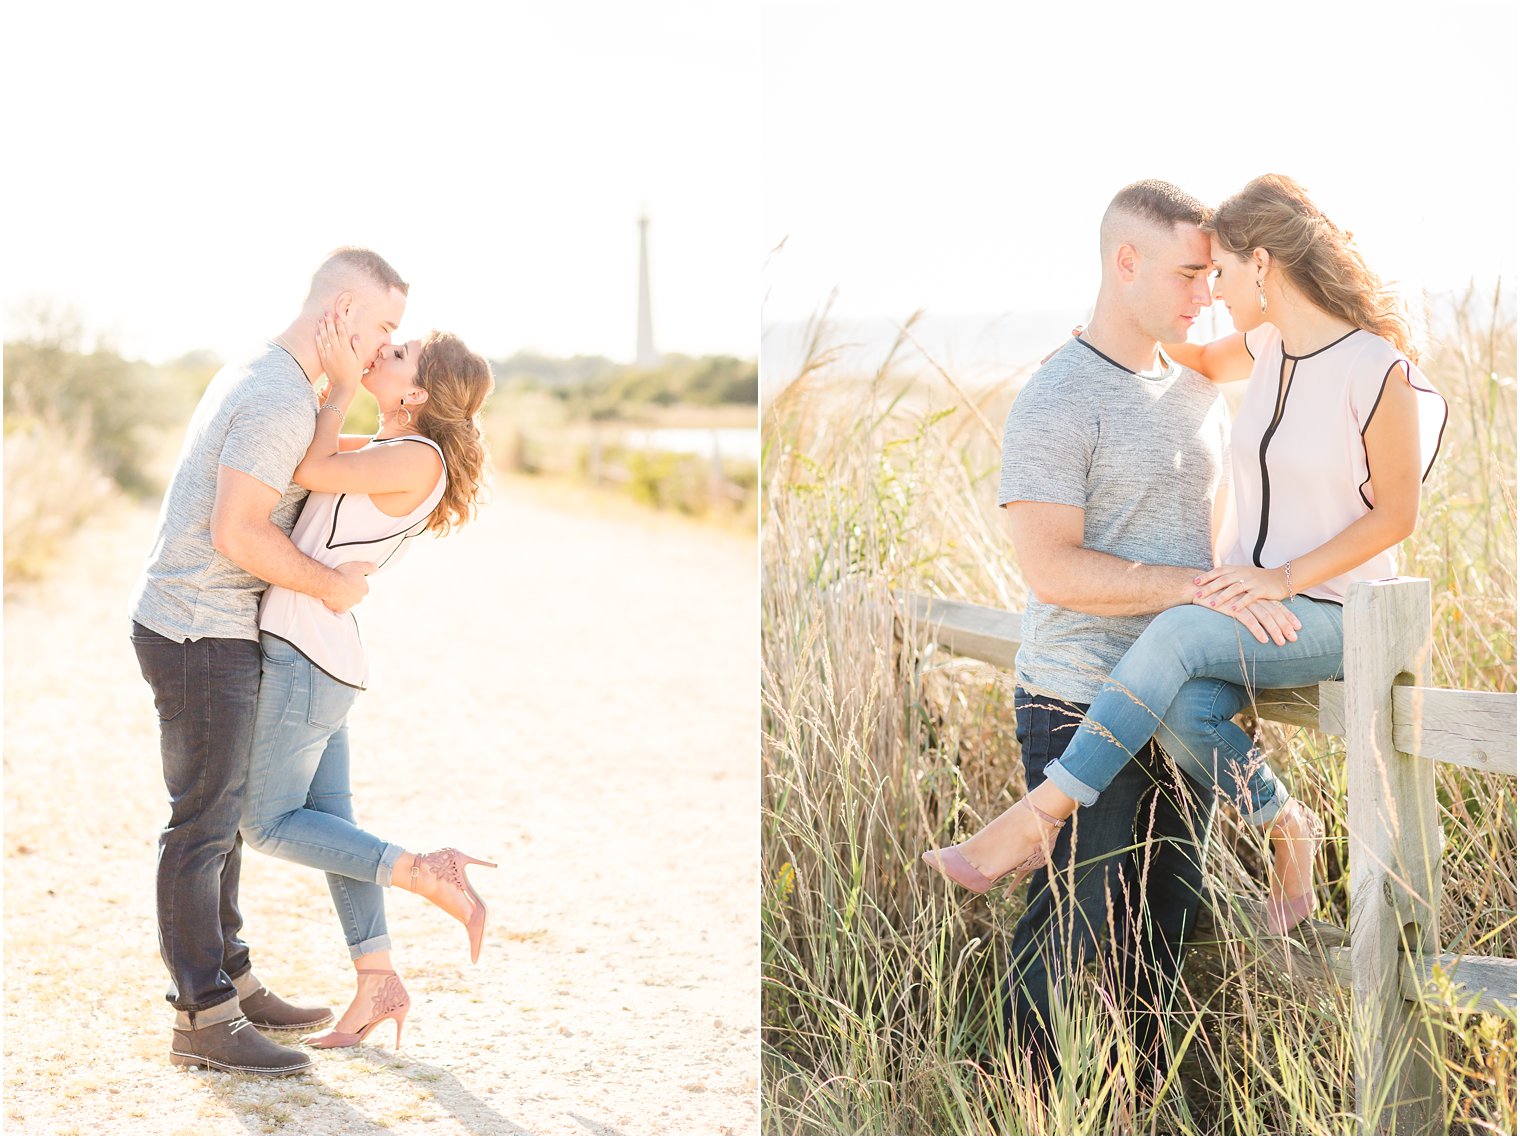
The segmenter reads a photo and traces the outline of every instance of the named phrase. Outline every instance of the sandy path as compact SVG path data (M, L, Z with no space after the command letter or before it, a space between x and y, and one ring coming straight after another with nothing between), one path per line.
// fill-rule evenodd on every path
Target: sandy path
M318 1053L311 1074L276 1082L173 1069L167 1062L170 1020L152 916L155 833L166 815L151 702L126 636L125 602L152 533L150 512L125 508L91 527L69 566L5 604L5 1131L32 1133L754 1133L758 1113L757 734L757 573L754 541L602 500L505 484L478 523L440 544L422 543L382 578L359 616L372 654L372 683L353 711L356 801L364 825L415 850L451 844L502 864L474 878L493 909L480 965L470 966L463 927L417 899L393 893L388 902L397 961L414 1001L400 1053L380 1030L358 1051ZM348 958L319 873L252 854L245 856L242 901L256 971L279 992L340 1005L351 991Z

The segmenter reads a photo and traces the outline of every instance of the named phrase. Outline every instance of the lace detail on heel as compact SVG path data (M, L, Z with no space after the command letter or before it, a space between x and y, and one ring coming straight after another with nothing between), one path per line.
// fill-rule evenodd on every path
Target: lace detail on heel
M472 964L478 961L487 913L486 905L469 881L465 868L473 864L495 869L496 864L473 858L454 848L445 848L428 854L415 856L410 869L411 890L426 898L464 924L469 935ZM453 900L438 897L440 888L453 890L463 902L463 907L450 907ZM421 872L425 869L432 882L424 889Z
M393 1020L396 1028L396 1048L399 1049L403 1025L410 1008L409 996L396 973L391 970L367 970L356 970L358 975L383 976L387 978L371 996L370 1017L360 1029L354 1032L344 1032L334 1029L320 1035L304 1038L302 1043L317 1049L352 1047L362 1043L378 1024L386 1020Z

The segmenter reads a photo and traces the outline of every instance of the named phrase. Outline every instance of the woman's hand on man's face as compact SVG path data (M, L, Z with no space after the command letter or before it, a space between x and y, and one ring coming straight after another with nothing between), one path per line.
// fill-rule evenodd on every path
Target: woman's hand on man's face
M351 396L357 388L364 369L357 350L357 335L350 335L342 316L327 312L317 324L316 341L319 357L329 384L329 394Z

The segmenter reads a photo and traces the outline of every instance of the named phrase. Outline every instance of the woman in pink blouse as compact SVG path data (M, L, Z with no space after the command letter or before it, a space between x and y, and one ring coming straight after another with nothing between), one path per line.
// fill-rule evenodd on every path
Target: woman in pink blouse
M1264 175L1219 206L1211 225L1215 299L1225 304L1240 332L1207 345L1167 345L1174 358L1218 383L1250 378L1231 441L1234 509L1219 543L1223 565L1199 575L1193 604L1162 612L1130 648L1091 707L1071 744L1032 791L965 843L924 854L924 861L976 893L1011 875L1010 888L1047 861L1056 834L1080 805L1091 805L1120 769L1155 735L1191 780L1229 792L1249 820L1266 827L1274 847L1268 911L1272 931L1286 932L1314 911L1313 858L1323 833L1319 818L1287 793L1261 752L1231 717L1249 705L1249 689L1302 686L1341 677L1342 603L1350 582L1393 576L1395 547L1416 529L1421 482L1430 470L1445 422L1446 405L1417 368L1417 354L1397 303L1342 231L1311 203L1301 186L1283 175ZM1244 637L1231 612L1264 599L1285 604L1301 626L1283 645Z
M383 888L391 887L421 896L466 926L472 963L479 958L488 910L467 876L469 866L493 866L453 848L417 853L357 826L353 806L347 713L369 680L366 654L354 613L335 614L314 597L271 585L258 612L263 664L240 833L251 850L324 870L355 970L357 994L331 1030L303 1041L319 1049L356 1047L383 1021L394 1023L398 1048L411 1001L392 962ZM308 451L294 475L310 491L291 536L298 549L326 565L368 560L380 571L394 564L425 531L441 537L471 520L482 493L487 456L480 412L495 383L488 362L452 334L433 332L423 339L385 346L365 370L341 315L328 314L317 328L316 348L328 382ZM361 385L377 400L380 422L373 437L341 435L342 422ZM423 750L416 757L420 770L438 762Z

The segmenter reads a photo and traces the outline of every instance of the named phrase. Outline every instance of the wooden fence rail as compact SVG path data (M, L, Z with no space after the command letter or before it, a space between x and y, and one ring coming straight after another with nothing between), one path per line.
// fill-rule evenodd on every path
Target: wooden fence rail
M1327 974L1352 989L1357 1113L1364 1132L1433 1133L1441 1128L1440 1062L1421 1018L1421 1005L1515 1015L1516 960L1442 953L1438 944L1442 840L1437 813L1434 761L1517 777L1517 695L1430 688L1430 583L1423 579L1398 578L1353 584L1345 603L1345 680L1292 690L1265 690L1254 694L1257 717L1317 728L1347 741L1350 914L1348 944L1323 948ZM907 594L902 596L908 622L927 627L930 642L952 654L1012 669L1022 636L1020 614L957 601Z

